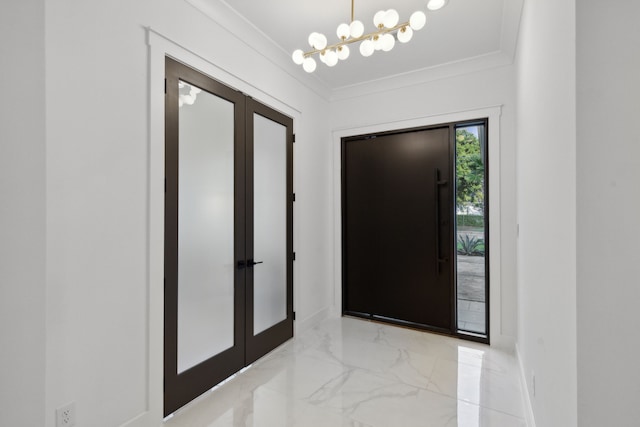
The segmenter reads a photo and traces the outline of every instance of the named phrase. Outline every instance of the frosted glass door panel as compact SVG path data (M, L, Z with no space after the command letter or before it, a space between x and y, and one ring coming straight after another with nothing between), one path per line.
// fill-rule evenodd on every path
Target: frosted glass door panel
M178 242L178 374L233 346L234 342L234 135L234 104L184 82L180 82L179 99L179 147Z
M254 113L254 255L256 262L263 261L253 267L254 275L254 336L286 319L287 263L286 245L287 241L287 180L287 160L286 127L278 123Z

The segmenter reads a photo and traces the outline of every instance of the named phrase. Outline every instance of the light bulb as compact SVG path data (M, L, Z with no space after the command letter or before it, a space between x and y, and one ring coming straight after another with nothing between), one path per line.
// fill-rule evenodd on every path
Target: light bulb
M349 47L345 45L338 48L337 53L338 59L342 60L346 60L349 56L350 52Z
M362 36L364 32L364 26L362 22L361 21L355 20L350 25L350 27L351 37L356 38L358 38Z
M382 49L382 36L380 36L376 35L375 37L374 35L373 42L374 48L377 52L378 51Z
M327 50L325 62L327 66L331 67L335 66L338 62L338 56L336 52L332 50L328 51Z
M392 34L387 33L380 38L380 41L381 49L386 52L392 50L395 45L395 39Z
M387 11L381 10L375 14L373 18L373 22L376 28L380 28L384 25L383 21Z
M310 57L306 57L303 63L303 68L306 72L311 73L316 70L317 65L314 59Z
M435 11L440 9L446 5L447 1L448 0L429 0L427 7L430 10Z
M317 36L316 43L314 46L314 48L320 50L324 49L327 45L327 37L320 33L316 33L318 34Z
M304 52L300 49L293 51L292 58L293 62L298 65L302 65L302 64L304 61Z
M319 53L318 58L319 58L321 62L326 63L326 52L324 51Z
M401 43L406 43L410 41L413 35L413 31L411 27L407 26L400 29L397 34L398 41L403 42Z
M374 42L369 39L365 39L360 45L360 52L363 56L367 57L372 55L373 54L375 49Z
M314 32L309 35L308 41L309 43L314 49L321 50L325 48L327 44L327 38L323 34L315 32Z
M410 25L412 29L417 31L421 29L425 26L426 22L426 15L421 11L416 11L411 15L410 20Z
M337 35L340 40L346 40L350 35L350 26L347 24L343 23L338 26L337 31Z
M319 34L317 32L313 32L309 35L308 40L308 42L311 47L314 47L317 42L317 39Z
M388 28L392 28L396 26L397 25L399 20L399 16L398 12L394 9L389 9L385 14L383 18L383 22L384 26Z

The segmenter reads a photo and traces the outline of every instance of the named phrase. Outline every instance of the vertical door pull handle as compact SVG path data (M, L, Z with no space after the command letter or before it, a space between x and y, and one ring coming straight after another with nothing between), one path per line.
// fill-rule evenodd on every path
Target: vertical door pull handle
M441 239L440 226L440 197L439 190L441 186L448 184L448 180L440 180L440 171L437 167L435 170L435 214L436 229L435 232L436 233L435 240L436 264L436 268L437 274L440 274L440 267L442 263L446 263L449 259L445 257L443 259L440 254Z

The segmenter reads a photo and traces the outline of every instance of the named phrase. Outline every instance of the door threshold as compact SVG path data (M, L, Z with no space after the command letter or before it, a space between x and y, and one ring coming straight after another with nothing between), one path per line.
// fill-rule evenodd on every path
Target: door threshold
M343 317L351 318L400 327L402 328L456 338L469 341L477 342L489 345L490 344L487 336L479 334L460 330L452 331L445 329L397 319L365 313L354 312L350 311L342 314Z

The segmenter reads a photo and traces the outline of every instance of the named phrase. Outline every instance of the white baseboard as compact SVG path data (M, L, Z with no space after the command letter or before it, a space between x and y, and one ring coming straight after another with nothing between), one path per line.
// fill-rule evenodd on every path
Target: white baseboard
M296 320L294 324L294 331L296 335L304 332L316 326L328 317L330 308L326 307L306 318L300 320Z
M500 349L513 354L515 353L515 338L511 336L503 335L494 335L493 332L490 339L492 347Z
M532 407L530 394L526 379L527 377L525 372L523 363L520 351L517 342L515 345L515 352L518 363L522 393L525 415L525 419L528 427L536 427L535 419Z
M144 427L157 425L161 425L162 413L156 415L158 415L155 420L152 420L152 413L148 411L140 414L128 421L120 425L120 427Z

